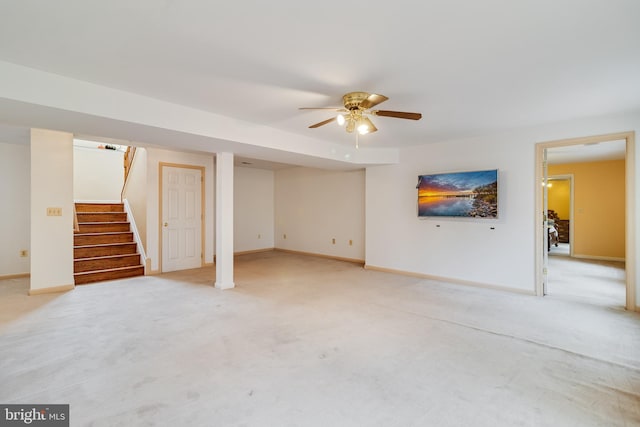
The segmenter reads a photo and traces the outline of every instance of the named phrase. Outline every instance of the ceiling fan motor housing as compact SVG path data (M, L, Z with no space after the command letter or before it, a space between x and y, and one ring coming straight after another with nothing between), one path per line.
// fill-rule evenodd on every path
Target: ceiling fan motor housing
M370 96L370 94L366 92L351 92L343 95L343 103L345 108L349 110L357 110L362 102Z

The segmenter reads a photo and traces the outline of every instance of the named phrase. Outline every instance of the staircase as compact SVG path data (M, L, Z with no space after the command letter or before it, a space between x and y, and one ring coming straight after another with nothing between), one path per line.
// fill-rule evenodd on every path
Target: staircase
M75 203L79 231L74 234L74 279L76 285L129 277L144 275L144 270L130 226L123 204L81 203Z

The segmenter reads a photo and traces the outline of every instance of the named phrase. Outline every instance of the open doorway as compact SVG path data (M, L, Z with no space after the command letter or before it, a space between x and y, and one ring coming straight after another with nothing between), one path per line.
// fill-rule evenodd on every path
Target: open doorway
M634 177L635 173L633 161L626 162L626 158L633 158L634 142L633 132L541 143L537 145L537 179L544 184L536 189L536 212L542 212L542 220L536 226L537 295L560 295L574 299L591 300L590 302L635 309L635 241L630 237L635 225L634 205L635 201ZM564 191L568 193L568 201L560 205L554 194L554 187L562 189L564 180L569 181ZM558 232L558 247L549 237L549 229ZM609 199L617 194L619 200L612 203ZM564 242L560 242L560 227L562 227ZM609 154L609 158L602 153L613 152L617 150L619 154Z
M571 241L573 236L572 229L572 224L574 195L573 188L573 174L565 175L549 175L547 179L547 212L549 232L548 256L573 256Z

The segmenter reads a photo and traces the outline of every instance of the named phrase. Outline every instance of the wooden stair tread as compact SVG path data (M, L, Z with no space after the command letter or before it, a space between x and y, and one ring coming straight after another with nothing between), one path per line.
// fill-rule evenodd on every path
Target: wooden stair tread
M74 234L74 246L82 246L116 243L130 243L135 241L133 231L114 231L112 232L102 232L80 233Z
M122 257L131 257L140 256L140 254L136 252L136 253L127 254L123 254L109 255L92 257L82 258L78 258L74 259L74 262L86 261L97 260L102 260L115 258Z
M118 243L106 243L91 245L82 245L74 246L74 249L84 248L101 247L109 247L123 245L136 245L136 242L122 242Z
M95 215L102 216L108 214L112 214L121 215L126 214L126 211L116 211L112 210L96 211L78 211L76 208L76 214L79 215Z
M113 235L118 235L127 233L130 234L133 232L129 231L125 231L119 232L115 231L117 232L103 232L83 233L77 233L73 236L94 236Z
M76 285L81 285L109 280L124 279L124 278L133 277L144 276L144 266L140 265L133 265L135 266L119 267L110 268L102 270L84 271L76 273L73 273L74 280Z
M124 212L124 203L75 203L76 213L102 212Z
M81 233L86 233L91 231L95 233L110 232L125 232L130 231L130 222L102 222L100 223L78 223L79 231Z
M122 222L127 221L127 213L123 212L101 212L99 213L91 212L89 213L77 213L77 218L79 223L94 222Z
M110 256L106 255L104 256L85 258L79 258L74 260L74 273L89 272L94 272L125 267L141 267L141 259L140 254L136 253L134 254L126 254Z
M122 215L127 213L125 212L115 212L105 211L103 212L76 212L77 215L96 215L103 216L116 214L117 215Z
M129 224L129 222L127 221L109 221L97 222L94 221L90 222L78 222L79 225L95 225L114 224Z
M100 270L95 270L83 272L74 273L74 276L83 276L93 274L124 271L129 270L133 270L141 268L143 268L143 264L138 264L140 265L122 267L118 267Z
M100 216L110 216L108 215L122 216L126 215L126 212L115 212L105 211L102 211L98 212L76 212L76 214L86 216L93 216L91 215Z

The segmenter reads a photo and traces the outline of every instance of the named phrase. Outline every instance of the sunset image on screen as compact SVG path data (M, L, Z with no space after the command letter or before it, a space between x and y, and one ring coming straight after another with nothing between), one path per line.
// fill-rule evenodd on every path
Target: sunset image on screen
M418 185L418 216L442 216L465 217L497 218L497 170L436 174L419 176Z

